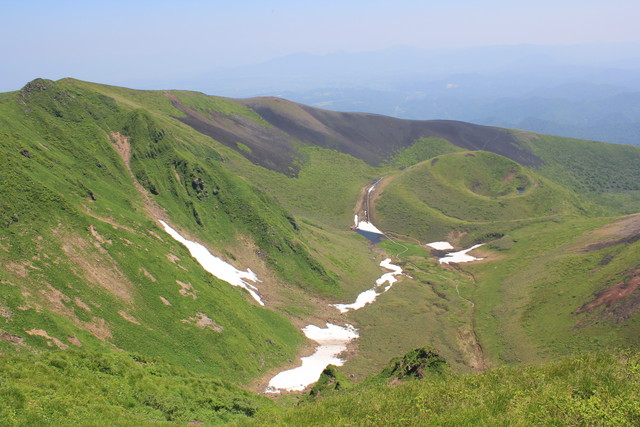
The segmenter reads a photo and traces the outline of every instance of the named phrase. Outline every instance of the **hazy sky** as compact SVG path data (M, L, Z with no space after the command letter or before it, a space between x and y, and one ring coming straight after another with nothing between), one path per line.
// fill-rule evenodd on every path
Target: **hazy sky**
M321 54L342 51L374 50L397 45L421 47L460 47L502 44L570 44L590 42L640 42L640 0L421 0L372 0L272 1L138 0L72 1L0 0L0 92L18 89L34 77L59 78L67 76L111 84L147 78L160 81L185 78L214 68L254 63L297 52Z

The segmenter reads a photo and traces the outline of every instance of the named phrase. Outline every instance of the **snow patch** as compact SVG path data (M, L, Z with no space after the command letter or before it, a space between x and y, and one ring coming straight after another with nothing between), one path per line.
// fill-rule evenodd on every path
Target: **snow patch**
M458 263L468 262L485 259L483 258L477 258L466 254L469 252L483 245L484 244L478 244L462 251L447 253L446 256L439 259L439 262L448 264L453 262Z
M384 293L397 281L396 275L402 274L402 268L390 263L391 259L387 258L380 263L380 266L389 270L393 271L385 274L378 279L377 278L376 285L380 286L386 282L388 282L388 286L385 288Z
M447 250L454 249L454 248L450 243L445 241L440 241L442 242L437 242L427 243L426 246L428 246L434 249L439 250Z
M191 254L201 265L205 270L219 279L224 281L234 286L240 287L248 291L253 298L261 305L265 306L257 292L259 288L246 281L258 282L260 281L256 275L248 268L246 272L236 269L235 267L210 253L206 247L196 242L187 240L165 222L160 219L160 222L168 234L177 241L187 247Z
M376 286L359 294L354 303L350 304L329 304L332 306L337 308L341 313L345 313L351 310L356 310L361 308L368 304L373 303L378 296L388 291L397 280L396 275L402 274L402 268L390 263L391 259L387 258L380 263L380 266L393 271L383 274L380 278L376 280ZM386 283L389 283L380 293L375 289Z
M291 391L302 391L309 385L317 381L325 367L330 364L340 366L344 364L344 360L336 357L346 349L348 343L359 336L355 328L348 324L344 327L329 323L323 328L313 325L309 325L302 329L303 333L310 339L319 344L313 355L301 358L302 366L281 372L271 379L265 391L269 393L278 393L282 390Z
M366 221L360 221L357 226L356 228L363 231L366 231L374 233L383 235L384 234L371 223Z

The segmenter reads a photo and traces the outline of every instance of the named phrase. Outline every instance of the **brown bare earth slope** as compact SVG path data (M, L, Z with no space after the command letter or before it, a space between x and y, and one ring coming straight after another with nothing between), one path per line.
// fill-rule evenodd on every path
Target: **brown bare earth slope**
M579 314L584 313L599 307L605 307L598 317L602 318L610 318L616 322L623 322L628 319L640 309L640 294L637 292L640 287L640 269L629 271L623 281L595 294L595 298L584 305L574 313Z
M273 127L267 128L239 116L226 116L219 113L211 112L212 119L206 118L174 99L171 103L187 115L178 119L195 129L240 152L253 162L270 169L290 175L297 175L295 141L340 151L360 159L373 166L379 165L400 149L407 147L420 138L435 137L445 139L457 146L470 150L486 150L502 155L527 166L538 166L543 162L521 145L508 130L455 121L441 120L427 120L423 121L405 120L372 114L335 112L316 108L277 98L267 97L234 101L255 111ZM238 142L251 148L251 154L238 149Z

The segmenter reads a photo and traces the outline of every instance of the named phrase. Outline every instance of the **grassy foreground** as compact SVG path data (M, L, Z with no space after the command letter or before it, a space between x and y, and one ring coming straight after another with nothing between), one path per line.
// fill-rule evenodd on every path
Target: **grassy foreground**
M385 371L359 384L353 384L341 374L334 372L333 382L340 378L341 387L325 383L322 392L303 398L298 406L283 406L207 375L197 374L158 359L127 353L104 353L81 351L58 351L37 355L6 355L0 358L0 424L4 426L40 425L126 426L167 425L214 425L228 423L239 425L364 426L393 425L637 425L640 421L640 355L636 352L595 353L540 366L505 367L480 374L461 375L434 365L415 378ZM400 358L396 358L390 366L397 366Z
M35 355L24 355L4 356L0 358L0 425L6 426L79 425L113 425L132 426L165 424L170 421L183 426L191 422L214 424L225 423L237 418L251 416L262 408L274 406L269 400L207 375L196 374L160 359L127 353L104 353L81 351L59 351Z
M384 384L357 386L312 403L282 411L263 411L253 419L242 421L242 425L364 426L397 425L618 425L637 425L640 421L640 358L637 353L620 352L612 354L594 354L541 366L496 369L483 374L464 376L450 374L430 376L422 380L408 382L393 386Z

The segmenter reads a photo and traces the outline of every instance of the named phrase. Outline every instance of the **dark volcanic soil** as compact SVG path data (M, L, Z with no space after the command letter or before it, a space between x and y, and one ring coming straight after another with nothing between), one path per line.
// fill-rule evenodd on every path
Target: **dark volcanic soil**
M169 96L173 105L185 113L188 117L176 117L177 119L193 128L197 131L212 138L237 151L256 164L289 176L296 176L299 168L294 163L297 157L297 153L292 144L289 136L275 129L265 127L247 118L239 116L228 116L215 112L210 112L211 119L182 104L174 97ZM250 153L240 150L237 143L243 144L252 149Z
M541 160L522 147L509 131L501 129L461 122L440 120L422 121L403 120L379 115L355 113L343 113L319 109L276 98L255 98L236 101L254 110L274 127L266 128L249 119L212 112L208 118L181 104L174 97L173 104L186 114L187 118L178 118L184 123L241 153L254 163L288 175L297 175L294 141L300 141L308 144L336 150L349 154L374 166L378 165L399 149L409 146L417 139L423 137L437 137L445 139L458 146L470 150L485 150L500 154L528 166L537 166L541 164ZM238 149L238 141L252 149L250 154Z
M304 142L338 150L359 158L372 165L378 165L397 149L411 145L417 139L423 137L437 137L445 139L458 146L470 150L487 150L503 155L525 165L536 166L541 164L541 160L523 148L508 130L455 121L437 120L422 121L406 120L371 114L333 112L280 100L276 106L270 98L255 98L242 101L243 104L253 109L275 127ZM313 118L308 121L295 120L297 115ZM291 104L282 109L282 102ZM332 130L329 134L322 128Z

